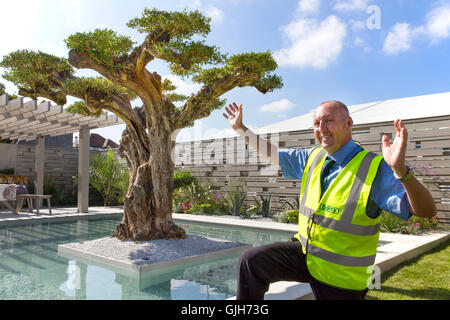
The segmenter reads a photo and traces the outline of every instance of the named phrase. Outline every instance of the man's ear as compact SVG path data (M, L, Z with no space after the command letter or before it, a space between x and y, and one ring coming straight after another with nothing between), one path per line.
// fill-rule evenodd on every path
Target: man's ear
M347 123L350 129L353 127L353 121L351 117L348 117Z

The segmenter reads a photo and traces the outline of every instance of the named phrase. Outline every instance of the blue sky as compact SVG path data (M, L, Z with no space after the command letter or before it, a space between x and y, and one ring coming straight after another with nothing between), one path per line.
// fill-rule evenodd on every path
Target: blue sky
M43 51L67 58L67 50L63 41L71 34L81 31L91 31L97 28L109 28L140 42L144 37L125 25L131 18L139 16L145 7L168 10L197 9L212 19L212 29L206 41L219 47L223 53L235 53L271 50L280 66L276 72L283 78L284 88L265 95L252 88L238 88L224 95L228 102L235 101L244 105L244 120L247 126L254 128L266 125L306 113L325 100L337 99L349 105L381 100L414 96L450 91L450 0L214 0L155 0L151 1L131 0L127 1L101 0L45 0L35 1L18 0L2 3L3 14L0 20L1 39L0 56L12 51L25 48ZM230 130L227 122L222 115L222 111L214 111L210 117L196 122L196 126L179 134L179 140L208 138ZM163 77L169 76L179 87L178 92L186 94L196 92L200 87L188 80L178 81L172 77L163 63L153 62L146 67L151 71L156 71ZM123 126L117 126L113 128L94 130L108 138L119 141ZM10 93L17 90L10 84L1 79ZM94 75L95 73L80 71L78 75Z

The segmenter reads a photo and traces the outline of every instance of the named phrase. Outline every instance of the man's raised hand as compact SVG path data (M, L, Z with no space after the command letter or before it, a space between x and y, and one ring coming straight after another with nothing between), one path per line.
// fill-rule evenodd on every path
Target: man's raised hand
M383 157L386 162L393 170L397 175L402 177L406 174L405 159L408 136L407 128L403 124L402 120L398 119L394 121L394 125L396 129L396 133L392 145L389 142L389 138L384 134L382 140L382 145Z
M246 128L243 126L242 119L242 103L239 107L234 101L233 104L229 104L229 106L224 108L228 114L224 113L223 114L223 115L228 121L232 129L237 130L243 130Z

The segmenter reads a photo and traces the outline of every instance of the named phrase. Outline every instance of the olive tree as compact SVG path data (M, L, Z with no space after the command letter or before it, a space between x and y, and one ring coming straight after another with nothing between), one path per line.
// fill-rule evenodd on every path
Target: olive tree
M65 41L69 50L68 58L58 57L38 51L20 50L4 56L0 66L5 68L4 78L14 83L19 89L19 95L33 98L44 97L62 106L67 103L67 96L79 98L68 110L87 115L99 115L104 111L112 112L123 120L126 126L121 138L119 152L122 157L126 158L130 174L130 182L124 202L124 215L113 236L122 239L147 240L166 238L186 238L185 231L174 223L172 217L172 192L174 188L173 177L175 166L170 156L175 144L174 135L183 128L192 126L194 121L209 116L213 110L220 108L226 103L220 97L234 88L250 86L265 94L283 86L281 78L273 73L277 65L270 52L252 52L229 55L220 53L219 48L207 44L205 40L210 31L210 18L204 16L198 11L171 12L145 8L141 16L130 20L127 26L146 36L141 44L133 42L130 37L120 35L111 29L102 29L70 35ZM188 97L175 93L176 87L168 80L162 80L160 75L150 70L151 62L157 59L165 61L173 75L189 79L201 85L201 89ZM75 77L75 69L92 69L99 73L99 77ZM131 102L139 96L143 106L133 108ZM178 100L180 106L174 106Z

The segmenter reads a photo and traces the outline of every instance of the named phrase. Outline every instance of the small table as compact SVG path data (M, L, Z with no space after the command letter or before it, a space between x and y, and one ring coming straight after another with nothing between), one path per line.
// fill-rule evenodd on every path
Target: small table
M37 214L39 214L39 212L41 200L45 199L47 200L47 204L49 211L50 214L52 214L51 209L50 199L51 195L47 195L27 194L20 194L16 196L18 200L17 205L17 212L20 212L24 201L26 198L27 202L29 211L31 212L33 211L33 207L32 200L35 199L37 204Z

